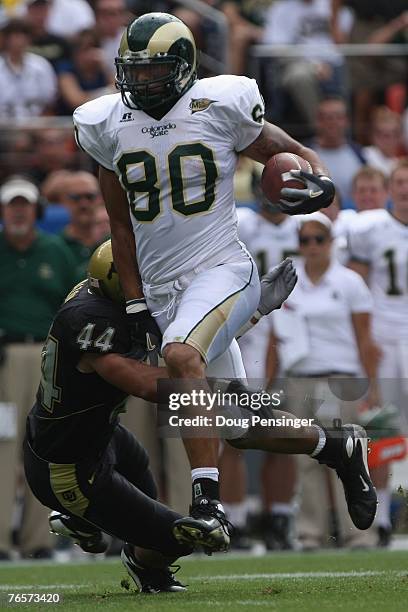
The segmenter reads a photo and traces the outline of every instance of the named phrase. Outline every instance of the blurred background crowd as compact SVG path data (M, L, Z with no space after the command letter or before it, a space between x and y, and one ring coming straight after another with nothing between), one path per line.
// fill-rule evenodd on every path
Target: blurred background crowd
M291 310L302 308L307 330L285 311L267 320L241 343L249 377L270 389L282 375L309 384L311 395L328 394L321 386L326 377L387 379L388 389L373 384L353 402L342 393L331 395L321 420L337 417L355 419L362 406L381 409L379 419L406 406L407 387L394 381L408 379L408 130L408 12L405 0L30 0L3 0L0 4L0 352L0 561L15 557L46 558L64 551L55 552L48 532L47 513L25 488L20 462L20 450L25 418L35 396L41 364L41 347L56 309L72 286L84 277L91 252L111 233L93 161L75 146L70 115L78 105L106 93L114 93L114 60L125 25L135 16L155 10L170 12L180 17L192 30L201 53L200 77L229 73L255 77L266 102L266 118L316 150L326 164L337 187L336 204L306 223L284 216L262 199L259 168L248 160L241 159L235 179L240 234L263 272L289 254L296 257L300 280ZM231 520L237 527L233 546L249 550L257 540L272 550L300 548L311 550L329 546L369 547L389 544L394 527L405 528L400 505L394 497L389 458L399 456L393 445L386 460L375 465L381 507L375 527L363 536L350 527L336 484L320 466L271 455L263 463L255 453L244 459L240 453L226 449L221 459L223 495ZM152 405L131 398L124 421L148 449L164 500L185 514L190 491L189 471L180 440L157 440ZM377 303L375 274L389 276L391 304ZM377 313L388 307L397 314L391 322ZM383 254L376 253L377 239L384 242ZM304 480L315 484L303 493L301 485ZM390 227L390 212L402 227ZM378 258L385 254L381 266L377 271ZM344 267L352 260L354 271ZM373 219L366 212L376 209ZM295 403L287 408L296 413Z

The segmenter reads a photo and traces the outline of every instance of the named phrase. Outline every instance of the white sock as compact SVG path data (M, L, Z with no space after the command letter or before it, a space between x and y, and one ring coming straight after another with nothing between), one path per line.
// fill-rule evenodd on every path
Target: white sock
M228 518L232 523L235 527L241 528L245 527L247 518L248 511L246 502L244 500L243 502L231 503L223 503L224 509Z
M391 493L389 489L377 489L378 504L377 513L375 521L376 526L378 527L391 528L390 510L391 498Z
M294 513L294 505L291 503L275 503L275 502L270 505L270 511L272 514L293 515Z
M310 455L312 457L316 457L324 447L326 443L326 435L324 431L320 426L316 425L314 425L318 430L319 435L319 439L317 444L314 450Z
M202 467L198 468L191 469L192 482L200 478L205 478L213 480L217 482L219 481L219 472L218 468L212 467Z

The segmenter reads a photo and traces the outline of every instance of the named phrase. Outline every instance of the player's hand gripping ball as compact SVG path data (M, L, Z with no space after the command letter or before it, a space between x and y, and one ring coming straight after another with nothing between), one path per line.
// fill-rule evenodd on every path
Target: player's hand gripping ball
M278 206L281 211L289 215L306 214L314 212L321 208L329 206L333 200L335 193L334 185L329 177L313 175L310 163L301 157L291 153L279 153L268 160L263 171L261 182L263 192L270 201Z

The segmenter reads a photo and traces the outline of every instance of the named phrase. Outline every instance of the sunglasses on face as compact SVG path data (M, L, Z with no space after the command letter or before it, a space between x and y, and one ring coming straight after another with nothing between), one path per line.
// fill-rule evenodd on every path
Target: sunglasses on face
M88 192L86 193L73 193L68 195L69 198L73 201L77 202L81 200L82 199L86 199L90 201L94 201L98 197L98 193Z
M321 245L328 241L328 237L322 234L318 234L316 235L304 236L300 236L299 239L300 244L305 246L310 244L310 243L314 242L319 245Z

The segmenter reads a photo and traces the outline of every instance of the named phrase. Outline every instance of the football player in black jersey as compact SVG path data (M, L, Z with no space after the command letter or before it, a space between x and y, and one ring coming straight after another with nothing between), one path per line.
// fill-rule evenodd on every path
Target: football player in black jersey
M50 520L52 531L72 537L86 552L103 552L106 548L103 531L127 542L122 551L122 560L139 589L146 592L176 591L185 589L174 577L169 566L179 556L188 554L198 545L208 552L219 550L224 542L223 525L214 518L210 521L189 517L183 517L156 501L156 488L148 464L147 454L136 438L119 423L119 413L124 411L126 396L133 395L157 402L157 381L167 377L167 370L142 363L146 349L132 346L119 280L113 262L110 240L96 250L90 261L88 278L73 289L58 312L49 331L42 353L42 374L35 404L27 419L27 432L24 444L24 462L27 481L36 497L52 510ZM366 453L349 432L352 447L345 437L336 438L323 431L327 438L323 444L321 427L298 428L294 438L292 428L282 428L278 435L272 432L270 437L245 436L230 443L240 448L256 448L273 452L307 453L335 468L344 484L350 513L357 527L367 528L375 516L376 496L365 467ZM362 500L360 474L369 488ZM260 303L260 310L269 311L277 305ZM291 415L274 410L274 416ZM292 280L285 285L292 290L294 284ZM280 264L280 273L289 266Z

